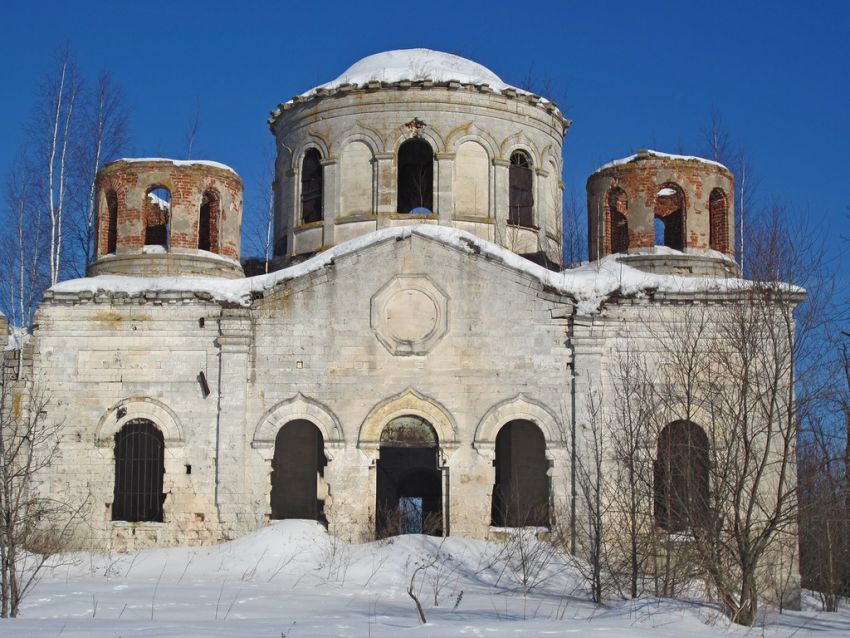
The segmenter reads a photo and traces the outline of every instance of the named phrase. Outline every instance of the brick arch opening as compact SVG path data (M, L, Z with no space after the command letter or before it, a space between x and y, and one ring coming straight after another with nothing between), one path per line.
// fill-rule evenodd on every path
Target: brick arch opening
M608 192L606 199L606 227L610 253L618 253L627 252L629 247L629 231L627 214L628 206L628 200L625 191L618 187L612 187Z
M221 213L221 199L219 193L214 189L208 189L203 193L199 211L198 232L198 249L216 253L220 252L219 241L219 232Z
M171 208L171 192L167 187L158 184L150 187L145 191L144 206L145 236L145 246L157 245L167 249L169 244L170 234Z
M728 201L725 192L719 188L714 188L711 192L709 198L709 244L712 249L726 253L729 251L728 212Z
M105 233L104 231L105 244L101 249L104 254L115 254L117 248L118 226L118 197L116 191L112 189L108 189L105 194L104 201L105 210L102 210L105 220Z
M655 195L654 216L655 246L667 246L675 250L683 251L685 247L685 221L686 215L684 194L679 184L668 182L661 185Z
M499 430L495 445L495 480L492 497L491 518L492 525L500 527L549 526L549 497L550 489L548 471L549 464L546 455L546 442L543 432L529 420L514 420L507 423Z

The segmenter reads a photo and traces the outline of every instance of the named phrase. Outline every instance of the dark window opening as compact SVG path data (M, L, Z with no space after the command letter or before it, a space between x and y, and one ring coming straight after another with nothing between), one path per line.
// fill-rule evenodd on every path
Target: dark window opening
M220 216L220 199L217 193L211 189L203 193L201 205L199 213L198 234L198 249L218 253L219 249L218 241Z
M710 233L709 244L712 249L722 252L728 252L729 248L728 235L728 206L726 196L722 189L716 188L711 191L709 202L709 221Z
M162 434L151 421L143 419L134 419L126 423L115 437L115 479L114 500L112 510L112 520L135 522L145 521L156 522L163 522L163 504L165 497L163 492L164 458L164 440Z
M145 245L157 245L167 248L169 244L170 234L171 200L171 192L165 187L157 186L147 192L145 200Z
M433 169L434 159L431 147L428 143L420 139L412 139L403 143L399 149L398 154L397 207L398 213L426 214L432 213L433 207Z
M655 220L655 244L665 246L676 250L683 251L685 246L684 229L684 197L680 189L674 185L664 185L657 192L654 212ZM658 221L663 225L663 229L659 226Z
M657 447L657 456L654 466L654 499L655 519L658 526L668 532L680 532L707 524L709 510L709 454L708 437L698 425L688 421L677 421L666 426L659 437Z
M311 149L306 152L302 163L301 182L301 197L302 219L305 224L321 221L323 217L323 168L321 164L321 157L319 151L315 149Z
M549 491L548 461L545 454L545 436L534 423L524 420L510 421L500 429L496 439L495 482L493 490L491 520L493 526L508 527L538 526L549 527Z
M270 504L272 519L303 519L316 520L326 523L324 515L324 498L320 499L319 486L327 462L324 452L324 442L322 434L314 424L305 420L298 420L287 423L279 430L275 440L275 448L272 463Z
M616 253L627 252L629 247L629 237L628 220L626 216L628 206L625 192L619 188L614 188L609 192L607 204L608 206L608 217L610 244L610 253Z
M526 227L533 227L533 177L530 158L527 154L517 151L510 156L509 183L509 213L508 224Z
M443 532L442 491L442 473L438 464L438 437L430 424L416 416L408 416L395 419L382 431L379 457L376 467L377 474L376 517L376 536L380 538L401 534L416 533L440 536Z
M117 249L118 217L118 203L117 194L112 189L106 192L107 220L107 227L106 231L107 243L105 252L108 254L114 254Z

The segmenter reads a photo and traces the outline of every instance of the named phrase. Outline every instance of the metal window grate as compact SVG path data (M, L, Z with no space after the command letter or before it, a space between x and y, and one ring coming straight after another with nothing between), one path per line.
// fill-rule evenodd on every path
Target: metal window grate
M112 520L136 522L141 521L163 522L163 508L164 442L162 433L149 421L142 419L128 421L115 437L115 491L112 512Z

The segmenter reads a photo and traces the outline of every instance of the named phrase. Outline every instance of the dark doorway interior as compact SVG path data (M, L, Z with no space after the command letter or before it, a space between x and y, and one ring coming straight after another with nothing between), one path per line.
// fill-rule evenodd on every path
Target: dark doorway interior
M379 458L377 464L376 534L378 538L409 533L418 533L440 536L443 532L442 493L442 475L438 465L438 448L436 434L428 423L421 419L412 416L396 419L387 426L382 434Z
M532 526L549 527L549 492L548 461L545 455L545 438L540 429L531 421L517 420L507 423L499 432L496 439L495 480L492 504L492 525L502 527L513 527Z
M288 423L281 428L276 437L271 477L271 519L287 519L292 518L318 520L324 522L323 502L317 498L317 489L319 478L323 476L326 463L323 436L315 425L305 420L297 420Z

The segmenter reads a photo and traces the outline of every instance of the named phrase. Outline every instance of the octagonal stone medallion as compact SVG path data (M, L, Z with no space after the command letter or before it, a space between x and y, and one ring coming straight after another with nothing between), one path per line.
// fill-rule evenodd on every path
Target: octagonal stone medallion
M371 326L377 338L391 354L398 356L426 355L432 348L447 332L448 318L448 297L431 279L424 275L398 275L392 279L377 292L371 300Z

